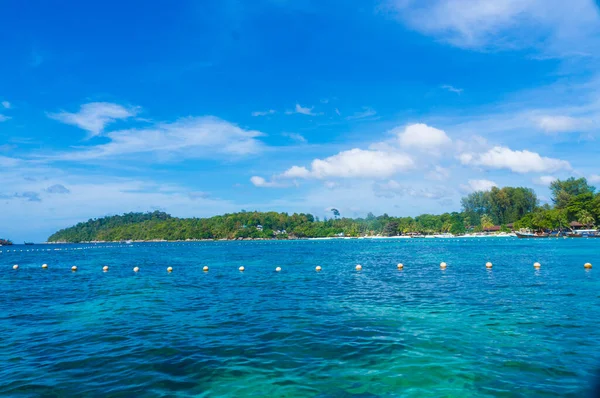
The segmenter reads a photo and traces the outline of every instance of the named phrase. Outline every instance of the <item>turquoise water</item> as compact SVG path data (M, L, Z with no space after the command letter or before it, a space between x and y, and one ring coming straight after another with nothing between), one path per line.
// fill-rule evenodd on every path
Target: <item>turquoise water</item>
M600 240L416 239L392 240L167 243L122 245L14 246L0 253L0 396L186 396L353 397L584 396L590 393L593 379L600 366ZM596 264L597 269L583 270L584 262ZM486 261L494 262L493 270L485 270ZM543 263L539 271L532 268L535 261ZM449 263L445 271L440 270L440 261ZM353 267L360 262L364 269L358 273ZM401 272L395 267L399 261L406 266ZM78 265L78 272L70 272L71 265ZM315 265L322 265L322 273L315 272ZM103 274L103 264L111 267Z

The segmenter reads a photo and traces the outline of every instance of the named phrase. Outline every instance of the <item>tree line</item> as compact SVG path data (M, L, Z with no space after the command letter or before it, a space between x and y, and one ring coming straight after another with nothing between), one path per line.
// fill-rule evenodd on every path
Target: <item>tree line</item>
M549 230L568 229L571 222L575 221L587 227L591 228L595 226L600 218L600 193L596 193L596 188L590 185L585 178L576 179L572 177L565 180L557 180L551 183L550 188L552 196L552 205L548 204L536 208L531 212L523 216L519 221L515 223L515 227L522 228L527 228L539 230Z
M462 211L438 215L424 214L414 217L395 217L384 214L378 217L370 213L364 218L344 218L337 209L331 209L332 217L320 219L310 214L245 211L206 218L177 218L160 211L148 213L132 213L89 220L59 231L48 238L48 242L66 242L144 240L232 239L248 238L259 239L278 239L343 236L350 237L373 235L393 236L412 233L428 234L441 233L463 234L468 231L478 232L496 225L508 232L508 225L513 224L515 228L552 229L567 227L570 221L577 220L592 227L600 217L600 197L584 178L562 180L557 180L550 185L553 205L540 206L535 192L531 188L517 187L492 188L488 191L473 192L462 199Z

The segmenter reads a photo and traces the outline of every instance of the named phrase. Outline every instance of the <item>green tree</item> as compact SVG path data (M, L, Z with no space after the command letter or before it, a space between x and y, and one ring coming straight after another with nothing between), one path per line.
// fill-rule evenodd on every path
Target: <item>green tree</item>
M396 221L389 221L385 226L383 231L383 235L388 236L394 236L398 235L399 229L399 223Z
M578 215L578 222L582 224L589 228L593 226L595 222L595 220L591 213L585 210L582 210Z
M490 216L486 214L485 214L481 216L480 223L480 224L483 230L488 229L493 226L494 226L494 224Z
M451 231L450 230L452 229L452 225L453 225L451 221L447 221L443 223L442 228L442 232L446 233Z
M463 222L461 221L463 220L455 220L452 224L451 228L450 229L450 233L454 234L455 235L459 235L464 234L466 230Z
M578 219L580 212L593 213L594 196L591 192L587 192L573 196L571 196L564 209L566 209L569 220L574 220Z
M575 196L588 193L593 194L596 188L590 185L585 178L581 178L575 179L573 176L565 180L556 180L551 183L549 188L552 194L552 200L556 207L557 208L566 208L570 200Z
M425 214L414 217L396 217L385 214L379 216L369 213L366 218L342 218L332 210L333 218L323 220L306 213L294 214L245 210L239 213L225 214L208 218L176 218L159 211L147 213L131 213L88 220L57 232L47 239L53 241L77 242L99 240L115 241L128 239L141 240L164 239L168 240L258 238L279 239L334 236L341 233L350 236L381 234L390 236L408 232L431 233L450 232L454 234L463 234L467 226L481 231L481 226L502 225L515 221L515 228L555 229L567 227L569 221L577 219L586 225L593 225L600 217L600 194L594 194L595 189L582 180L569 179L559 187L557 195L568 197L563 207L538 206L536 194L530 189L521 187L494 188L490 191L473 193L462 199L463 213ZM261 232L257 225L263 225Z
M538 204L538 199L534 191L530 188L518 187L506 187L500 188L494 187L489 191L482 191L474 192L463 198L461 201L463 212L468 220L468 224L474 226L480 225L481 216L484 214L490 216L493 224L507 224L513 222L534 211Z

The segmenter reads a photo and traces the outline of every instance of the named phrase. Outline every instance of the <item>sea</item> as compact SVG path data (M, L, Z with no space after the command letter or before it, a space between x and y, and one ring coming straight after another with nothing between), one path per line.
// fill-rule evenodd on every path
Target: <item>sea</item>
M573 239L457 238L453 239L252 241L14 246L0 248L0 395L11 397L524 397L592 397L600 369L600 239ZM588 262L598 266L587 271L583 265Z

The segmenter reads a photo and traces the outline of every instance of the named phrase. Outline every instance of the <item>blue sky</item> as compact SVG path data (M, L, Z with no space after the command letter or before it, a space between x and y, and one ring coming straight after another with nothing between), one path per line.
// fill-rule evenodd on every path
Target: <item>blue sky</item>
M593 0L496 0L414 0L319 1L299 0L215 1L23 2L3 1L0 21L2 61L0 65L0 235L16 240L44 240L52 231L89 218L132 211L164 210L176 216L208 216L245 209L309 212L323 217L334 206L347 216L364 216L367 212L405 215L460 210L460 197L474 190L506 185L533 187L543 201L548 199L547 185L555 178L583 176L600 185L598 158L600 12Z

